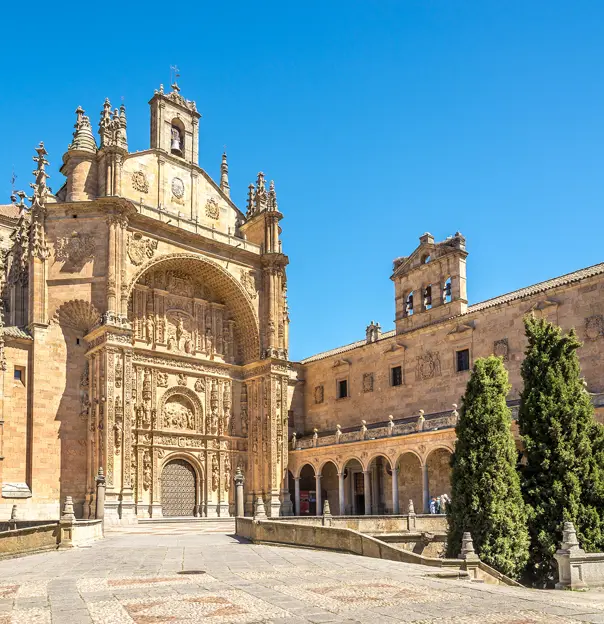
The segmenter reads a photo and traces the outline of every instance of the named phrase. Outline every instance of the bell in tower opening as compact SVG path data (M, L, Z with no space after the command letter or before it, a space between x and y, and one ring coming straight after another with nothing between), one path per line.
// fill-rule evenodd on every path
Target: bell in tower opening
M182 157L184 152L183 148L184 144L184 133L182 129L177 125L177 120L173 120L171 128L171 153Z

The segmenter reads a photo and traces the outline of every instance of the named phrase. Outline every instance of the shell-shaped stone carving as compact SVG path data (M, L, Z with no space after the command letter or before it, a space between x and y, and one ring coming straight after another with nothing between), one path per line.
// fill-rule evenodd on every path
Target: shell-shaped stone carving
M66 327L70 327L86 333L96 324L100 321L101 315L94 305L89 302L77 299L79 300L71 300L64 303L56 310L52 318L52 322Z

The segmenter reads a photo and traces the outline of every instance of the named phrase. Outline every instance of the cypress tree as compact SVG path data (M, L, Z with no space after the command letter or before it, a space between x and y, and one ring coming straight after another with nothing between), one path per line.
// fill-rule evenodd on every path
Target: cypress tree
M452 495L447 510L449 524L448 535L448 557L456 557L460 551L462 532L471 531L476 552L484 562L512 578L518 578L527 563L529 541L526 523L526 510L522 497L519 476L516 468L517 452L511 429L511 414L506 402L506 396L510 388L507 372L500 357L492 356L476 360L463 400L456 430L457 439L452 461Z
M524 383L519 414L519 427L525 449L526 462L521 471L522 488L525 501L529 507L530 558L526 571L525 580L538 587L551 587L557 576L557 568L553 556L561 542L563 521L573 521L581 546L588 551L595 551L602 547L602 481L597 461L603 447L601 429L594 419L593 406L581 377L577 350L581 345L573 329L565 336L560 328L545 320L526 316L525 327L528 344L521 370Z

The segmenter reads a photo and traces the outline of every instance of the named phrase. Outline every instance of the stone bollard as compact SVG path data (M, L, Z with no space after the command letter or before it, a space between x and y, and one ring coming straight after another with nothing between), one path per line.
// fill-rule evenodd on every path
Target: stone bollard
M258 496L256 500L256 506L255 513L254 517L258 519L265 519L267 518L265 510L264 502L261 496Z
M323 509L322 526L331 526L332 522L332 516L329 501L326 499L323 504Z
M103 526L104 524L104 508L105 498L106 482L104 474L102 467L99 467L98 474L95 479L96 483L96 497L95 518L103 520Z
M73 532L76 521L73 505L73 501L71 496L66 496L65 502L59 524L60 534L59 549L64 549L73 548Z
M478 579L478 569L480 560L474 549L472 537L470 532L463 532L461 551L457 558L464 560L464 564L463 568L469 573L472 579Z
M556 589L564 589L579 590L586 589L587 586L583 579L584 576L582 567L585 551L581 549L578 541L575 528L572 522L564 522L563 529L563 537L561 547L554 555L558 566L558 583L554 584Z
M241 469L238 465L234 479L236 491L235 503L236 501L235 509L235 513L236 517L244 517L244 494L243 487L245 479Z
M407 516L407 531L414 531L416 528L416 515L413 500L409 498Z
M17 506L16 504L12 506L11 514L9 522L9 530L16 530L17 528Z

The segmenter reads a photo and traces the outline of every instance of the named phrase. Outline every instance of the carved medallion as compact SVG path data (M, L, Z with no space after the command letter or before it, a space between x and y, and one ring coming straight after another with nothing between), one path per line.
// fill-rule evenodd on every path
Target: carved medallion
M139 170L132 173L132 187L136 190L143 193L148 193L149 189L149 183L145 173Z
M167 387L168 385L168 374L164 372L158 372L157 375L157 383L158 387Z
M183 181L177 177L173 177L171 184L171 188L173 196L178 199L183 199L185 189Z
M503 338L505 339L495 340L493 348L493 352L495 356L500 357L507 362L509 358L509 351L508 338Z
M374 377L373 373L365 373L363 376L363 392L365 393L369 392L373 392L374 386Z
M89 234L82 234L75 231L69 236L59 238L55 244L55 259L61 261L69 261L74 264L87 262L93 259L95 248L95 240L93 236Z
M143 263L144 261L153 257L154 253L158 246L158 241L142 237L141 233L135 233L128 236L128 255L132 263L137 266Z
M427 380L440 375L441 371L440 358L438 352L427 352L420 356L417 356L416 377L417 380Z
M604 319L603 315L594 315L585 319L585 334L588 339L593 341L601 337L604 333Z
M245 269L241 269L240 277L240 281L245 290L249 296L253 299L255 299L257 295L254 273Z
M318 404L323 403L324 399L324 387L325 386L321 385L320 386L316 386L314 392L314 396L315 404Z
M220 213L218 204L215 198L208 198L205 209L206 216L212 219L217 220L219 219Z

